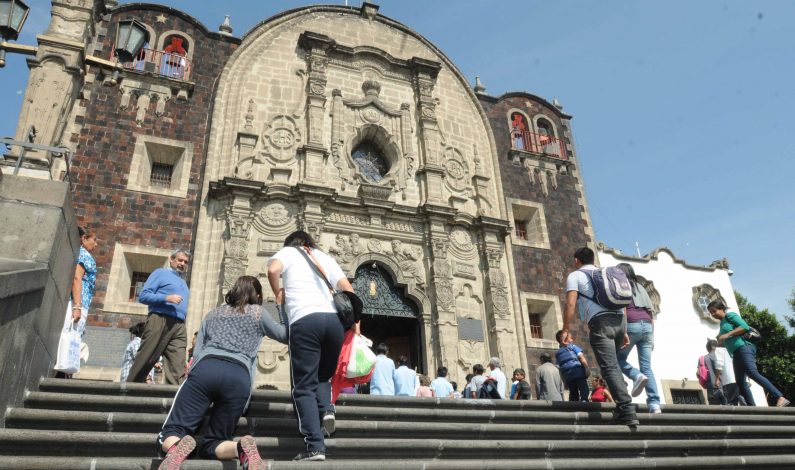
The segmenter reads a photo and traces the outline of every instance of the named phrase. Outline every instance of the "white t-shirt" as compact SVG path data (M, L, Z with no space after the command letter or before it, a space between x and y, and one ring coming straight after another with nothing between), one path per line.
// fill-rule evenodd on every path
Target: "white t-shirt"
M623 314L623 311L611 311L585 297L593 298L595 294L593 286L588 274L581 271L592 271L598 269L593 265L584 265L578 270L569 273L566 283L566 291L576 291L584 295L578 295L577 306L580 318L588 322L594 317L600 314L607 313L614 313Z
M505 375L500 368L496 368L488 374L488 377L494 378L497 382L498 387L497 387L501 398L505 399L506 388L507 380Z
M733 367L733 361L725 347L716 347L715 354L716 359L715 366L717 369L721 369L721 385L724 385L736 383Z
M285 308L291 325L301 318L313 313L326 312L336 312L328 286L307 262L296 247L284 247L272 256L271 260L278 260L283 264L282 279L282 286L285 291ZM341 268L333 258L317 249L313 249L312 253L324 270L332 286L336 288L338 281L346 277Z

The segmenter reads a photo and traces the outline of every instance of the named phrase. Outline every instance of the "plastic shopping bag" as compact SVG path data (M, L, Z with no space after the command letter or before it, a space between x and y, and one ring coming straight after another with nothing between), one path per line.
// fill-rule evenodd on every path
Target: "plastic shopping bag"
M60 371L66 374L73 374L79 371L80 365L80 358L81 336L75 327L70 326L67 330L62 331L58 347L57 361L54 370Z
M370 348L372 345L372 341L361 335L355 335L348 363L346 374L346 378L354 378L369 375L374 368L376 360L376 356Z

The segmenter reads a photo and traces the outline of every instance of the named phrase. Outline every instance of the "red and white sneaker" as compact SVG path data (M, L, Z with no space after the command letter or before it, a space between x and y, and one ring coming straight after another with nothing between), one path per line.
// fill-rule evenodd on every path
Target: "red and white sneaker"
M158 470L180 470L181 465L190 455L196 447L196 442L192 436L185 436L170 448L167 452L165 457L158 468Z
M238 447L239 459L243 470L260 470L262 461L261 457L258 451L255 438L249 435L247 435L242 437L238 443Z

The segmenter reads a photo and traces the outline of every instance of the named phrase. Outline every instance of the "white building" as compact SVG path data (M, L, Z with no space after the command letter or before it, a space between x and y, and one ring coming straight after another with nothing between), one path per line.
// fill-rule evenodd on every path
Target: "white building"
M655 343L652 359L652 369L655 375L662 404L706 402L706 393L699 384L696 375L698 358L706 353L705 345L708 339L716 337L719 323L710 316L705 307L713 300L722 300L730 310L739 311L730 279L731 272L726 259L718 260L707 266L695 266L677 258L669 248L661 247L642 257L629 256L600 242L596 245L600 266L616 265L623 262L631 265L642 283L647 288L658 313L655 319ZM763 388L751 381L751 389L757 405L767 406ZM628 361L637 367L637 353L633 350ZM645 403L645 392L633 400L638 403Z

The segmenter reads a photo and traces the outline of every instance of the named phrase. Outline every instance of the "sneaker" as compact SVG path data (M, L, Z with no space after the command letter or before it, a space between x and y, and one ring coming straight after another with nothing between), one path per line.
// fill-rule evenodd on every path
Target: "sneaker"
M247 434L246 436L242 437L238 443L239 460L243 469L244 470L259 470L261 467L262 460L258 451L255 438Z
M776 405L776 407L786 407L790 405L791 403L789 400L782 396L778 398Z
M661 408L659 404L655 403L649 405L649 413L652 414L660 414L661 412Z
M325 461L325 453L318 451L306 451L298 454L292 461Z
M180 470L181 464L186 460L196 447L196 443L193 437L189 436L185 436L170 448L167 452L165 457L158 468L158 470Z
M333 411L326 411L322 419L323 427L326 437L331 437L335 433L336 429L336 425L335 412Z
M637 397L644 389L648 381L648 377L641 373L637 377L634 381L633 387L631 393L632 397Z

